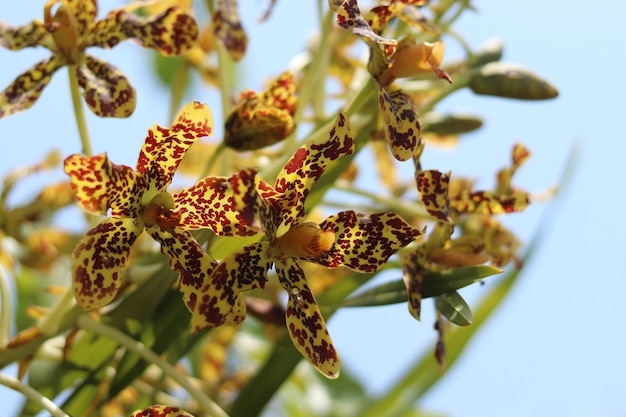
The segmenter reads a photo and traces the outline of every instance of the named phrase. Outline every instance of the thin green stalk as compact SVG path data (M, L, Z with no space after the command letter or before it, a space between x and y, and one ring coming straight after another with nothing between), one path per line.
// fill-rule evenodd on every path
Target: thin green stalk
M41 333L47 336L53 336L57 334L61 327L63 320L62 320L70 310L76 306L76 300L72 290L68 290L49 313L40 319L37 326Z
M4 268L0 266L0 350L6 347L10 338L11 314L11 297L9 281L8 277Z
M217 161L224 153L226 147L223 140L217 147L205 165L203 170L200 176L200 179L207 177L211 172ZM223 172L223 174L227 174L227 172Z
M382 206L387 210L395 211L398 214L407 218L417 217L436 220L433 216L429 214L421 203L414 203L391 196L382 196L374 192L356 188L351 184L343 180L338 180L335 184L334 189L364 197Z
M73 106L78 129L82 147L82 151L85 156L91 156L93 153L89 136L86 119L77 78L77 68L75 64L69 64L68 69L70 89Z
M56 404L33 388L16 378L0 373L0 384L1 384L22 394L34 403L40 406L54 417L71 417L60 408Z
M181 104L184 94L184 89L188 74L189 68L189 62L184 58L182 58L182 62L180 62L175 74L175 76L172 84L169 114L169 119L172 123L178 112L178 110L181 106Z
M228 414L198 388L186 377L177 371L171 364L151 350L146 348L143 344L115 328L94 320L89 315L81 315L77 321L77 325L81 328L109 338L139 355L147 361L156 365L169 377L180 385L184 389L188 392L190 396L196 400L202 409L210 414L214 417L228 417Z
M463 74L460 78L455 78L452 84L448 84L440 90L438 95L429 101L424 105L420 107L420 114L425 114L432 111L436 105L440 102L445 98L453 93L466 87L469 85L470 76L470 72Z

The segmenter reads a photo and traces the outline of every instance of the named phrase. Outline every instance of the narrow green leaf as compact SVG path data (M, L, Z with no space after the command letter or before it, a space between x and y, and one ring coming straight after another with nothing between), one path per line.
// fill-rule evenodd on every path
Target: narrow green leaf
M435 301L436 307L441 313L445 317L451 322L459 326L466 326L471 324L472 320L472 313L470 308L466 301L461 296L458 292L454 291L453 292L447 293L437 296Z
M501 273L503 271L495 267L486 265L479 265L460 268L438 272L429 272L425 273L422 294L423 298L427 298L436 296L454 291L493 275ZM376 306L407 302L407 295L405 283L402 279L384 283L361 292L354 296L349 298L342 303L342 307L353 307Z

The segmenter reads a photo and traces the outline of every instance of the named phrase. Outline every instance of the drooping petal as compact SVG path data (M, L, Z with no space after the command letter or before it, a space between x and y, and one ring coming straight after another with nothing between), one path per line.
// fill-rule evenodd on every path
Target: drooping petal
M179 227L177 227L170 231L154 226L150 226L145 229L156 241L160 243L162 252L170 257L170 267L180 274L179 289L183 294L183 298L189 310L193 312L195 308L194 303L196 299L191 295L198 292L218 264L196 241L189 232Z
M337 24L343 28L348 30L367 41L372 43L380 48L386 58L391 57L395 52L398 42L394 39L383 38L374 31L362 16L356 0L345 0L337 12Z
M302 269L293 259L289 258L275 264L276 270L281 284L288 294L288 300L286 310L286 325L293 343L297 349L320 373L329 378L334 379L339 376L340 366L340 360L327 329L314 296L306 282L306 278Z
M295 94L296 92L296 85L295 80L291 71L285 71L275 80L271 83L267 89L262 95L262 99L265 103L268 106L283 110L292 115L294 114L297 106L298 100Z
M53 55L48 59L40 62L30 69L17 77L0 95L0 118L5 117L30 108L39 98L43 90L48 84L51 79L53 74L63 65L62 59L58 55Z
M449 213L449 207L450 205L448 193L449 175L436 170L426 170L417 172L416 177L417 188L422 202L427 212L443 222L450 222Z
M279 201L285 197L278 193L260 178L253 169L244 169L237 174L231 177L231 183L234 194L234 207L236 211L240 212L243 220L250 228L262 232L267 236L269 241L273 241L281 222L282 210Z
M78 67L77 74L78 82L83 90L83 96L88 106L93 113L101 117L106 117L125 118L130 116L134 111L136 104L136 96L135 91L123 72L107 62L86 54L84 64Z
M427 259L426 252L426 246L422 245L415 250L412 251L402 259L403 273L403 277L407 291L408 297L408 307L411 315L418 320L420 320L421 311L422 289L423 279L425 271L424 265Z
M244 55L246 51L248 39L242 25L236 0L217 0L217 7L213 17L214 32L217 38L221 40L234 61L239 61Z
M352 211L344 211L329 217L320 224L320 229L333 231L336 237L334 246L325 257L309 258L304 258L330 268L335 268L341 265L360 272L375 272L386 263L390 256L413 241L423 233L406 222L398 215L394 213L385 213L365 214Z
M417 113L414 109L409 96L397 86L393 85L386 87L379 85L379 109L383 122L385 135L388 144L395 158L400 161L405 161L411 158L417 149L421 131L421 127L419 122Z
M52 40L50 34L46 29L42 21L34 21L25 25L19 26L12 26L0 21L0 46L13 50L19 50L28 47L43 46L52 45Z
M135 39L144 47L154 49L166 56L177 55L192 46L198 36L199 30L195 19L178 7L172 7L157 15L144 17L122 10L111 11L105 18L96 22L92 30L83 37L84 46L112 47L126 39Z
M79 306L86 310L92 310L105 306L114 299L121 284L122 273L127 261L131 247L137 238L143 230L143 224L140 220L131 218L108 218L86 233L75 249L72 255L72 276L74 293Z
M194 332L210 326L211 327L226 324L235 324L241 322L245 317L245 304L242 292L257 288L263 288L267 280L267 272L273 261L266 254L269 244L268 242L260 242L255 244L247 246L239 252L233 254L222 260L216 267L203 286L197 292L191 292L188 302L188 307L193 307L192 314L191 327Z
M177 407L170 406L164 405L153 405L147 408L135 410L130 417L194 417L194 416Z
M349 121L345 113L340 112L327 139L319 142L309 141L299 148L285 165L277 177L275 188L279 193L287 194L290 201L283 218L285 225L289 225L304 217L304 203L307 195L331 162L343 156L353 154L355 147L355 142L351 133Z
M129 166L113 164L104 153L99 155L88 157L76 154L69 156L64 163L64 170L71 178L71 184L79 206L88 212L104 215L110 207L113 216L134 217L139 217L141 195L139 191L143 183Z
M164 128L156 124L149 130L137 162L137 171L145 175L153 189L163 191L171 182L173 175L185 153L191 145L201 138L211 134L213 127L212 115L207 105L196 102L191 102L183 107L170 127Z
M248 226L243 220L234 203L234 192L227 177L206 177L191 187L183 189L181 192L173 194L176 208L181 217L180 223L187 229L209 228L216 234L220 236L252 236L258 232Z

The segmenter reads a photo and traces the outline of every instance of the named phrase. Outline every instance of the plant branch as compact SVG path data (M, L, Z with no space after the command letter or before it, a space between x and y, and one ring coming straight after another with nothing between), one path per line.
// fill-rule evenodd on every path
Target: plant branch
M91 156L93 153L88 132L87 124L80 92L77 76L77 68L75 64L69 64L68 69L69 79L71 96L76 120L82 147L82 153L86 156Z
M54 417L71 417L49 399L33 388L16 378L0 373L0 384L19 392L33 402L40 406L48 412Z

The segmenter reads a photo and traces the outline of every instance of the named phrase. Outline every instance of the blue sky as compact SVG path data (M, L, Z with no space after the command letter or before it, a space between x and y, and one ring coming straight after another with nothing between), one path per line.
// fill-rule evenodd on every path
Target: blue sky
M569 152L576 142L581 148L580 162L571 186L561 200L560 212L555 216L539 252L527 266L517 287L469 346L459 362L421 404L424 409L459 416L625 416L626 339L622 320L626 315L623 242L626 221L619 216L626 206L626 188L617 169L623 162L626 145L624 131L626 86L620 76L625 64L618 43L626 38L622 29L626 6L621 2L605 2L601 7L585 2L550 1L503 2L492 0L475 0L477 13L466 15L455 28L475 49L494 36L505 41L504 61L522 64L553 82L561 93L556 100L533 103L475 96L462 91L441 104L442 110L465 110L485 116L485 126L476 133L466 136L456 150L429 150L421 161L425 167L474 177L490 185L493 173L507 162L513 142L523 142L534 155L516 176L515 184L539 192L556 183ZM329 322L329 329L346 366L366 380L375 393L395 379L416 356L432 347L434 332L427 316L420 324L410 317L404 304L373 309L358 309L341 312ZM0 159L0 173L43 156L51 146L59 147L65 155L80 150L67 89L66 70L58 73L33 109L0 121L0 140L4 141ZM145 130L155 122L167 123L166 93L149 91L153 80L142 70L146 54L134 45L126 44L101 54L125 72L139 92L137 111L130 120L102 120L89 116L95 153L106 151L115 162L133 165ZM255 22L268 2L255 1L243 20L253 34L243 73L253 89L265 79L282 71L313 29L315 15L312 1L279 1L270 22L262 26ZM47 54L42 49L16 53L0 49L0 88L6 86L13 78ZM0 20L17 25L42 16L41 1L16 6L0 2ZM506 219L526 242L531 236L546 205L539 204ZM488 284L462 292L473 304L489 288ZM217 104L215 91L197 90L191 98ZM448 40L447 60L459 55L453 41ZM271 57L259 52L265 47L271 47ZM0 386L0 399L11 394Z

